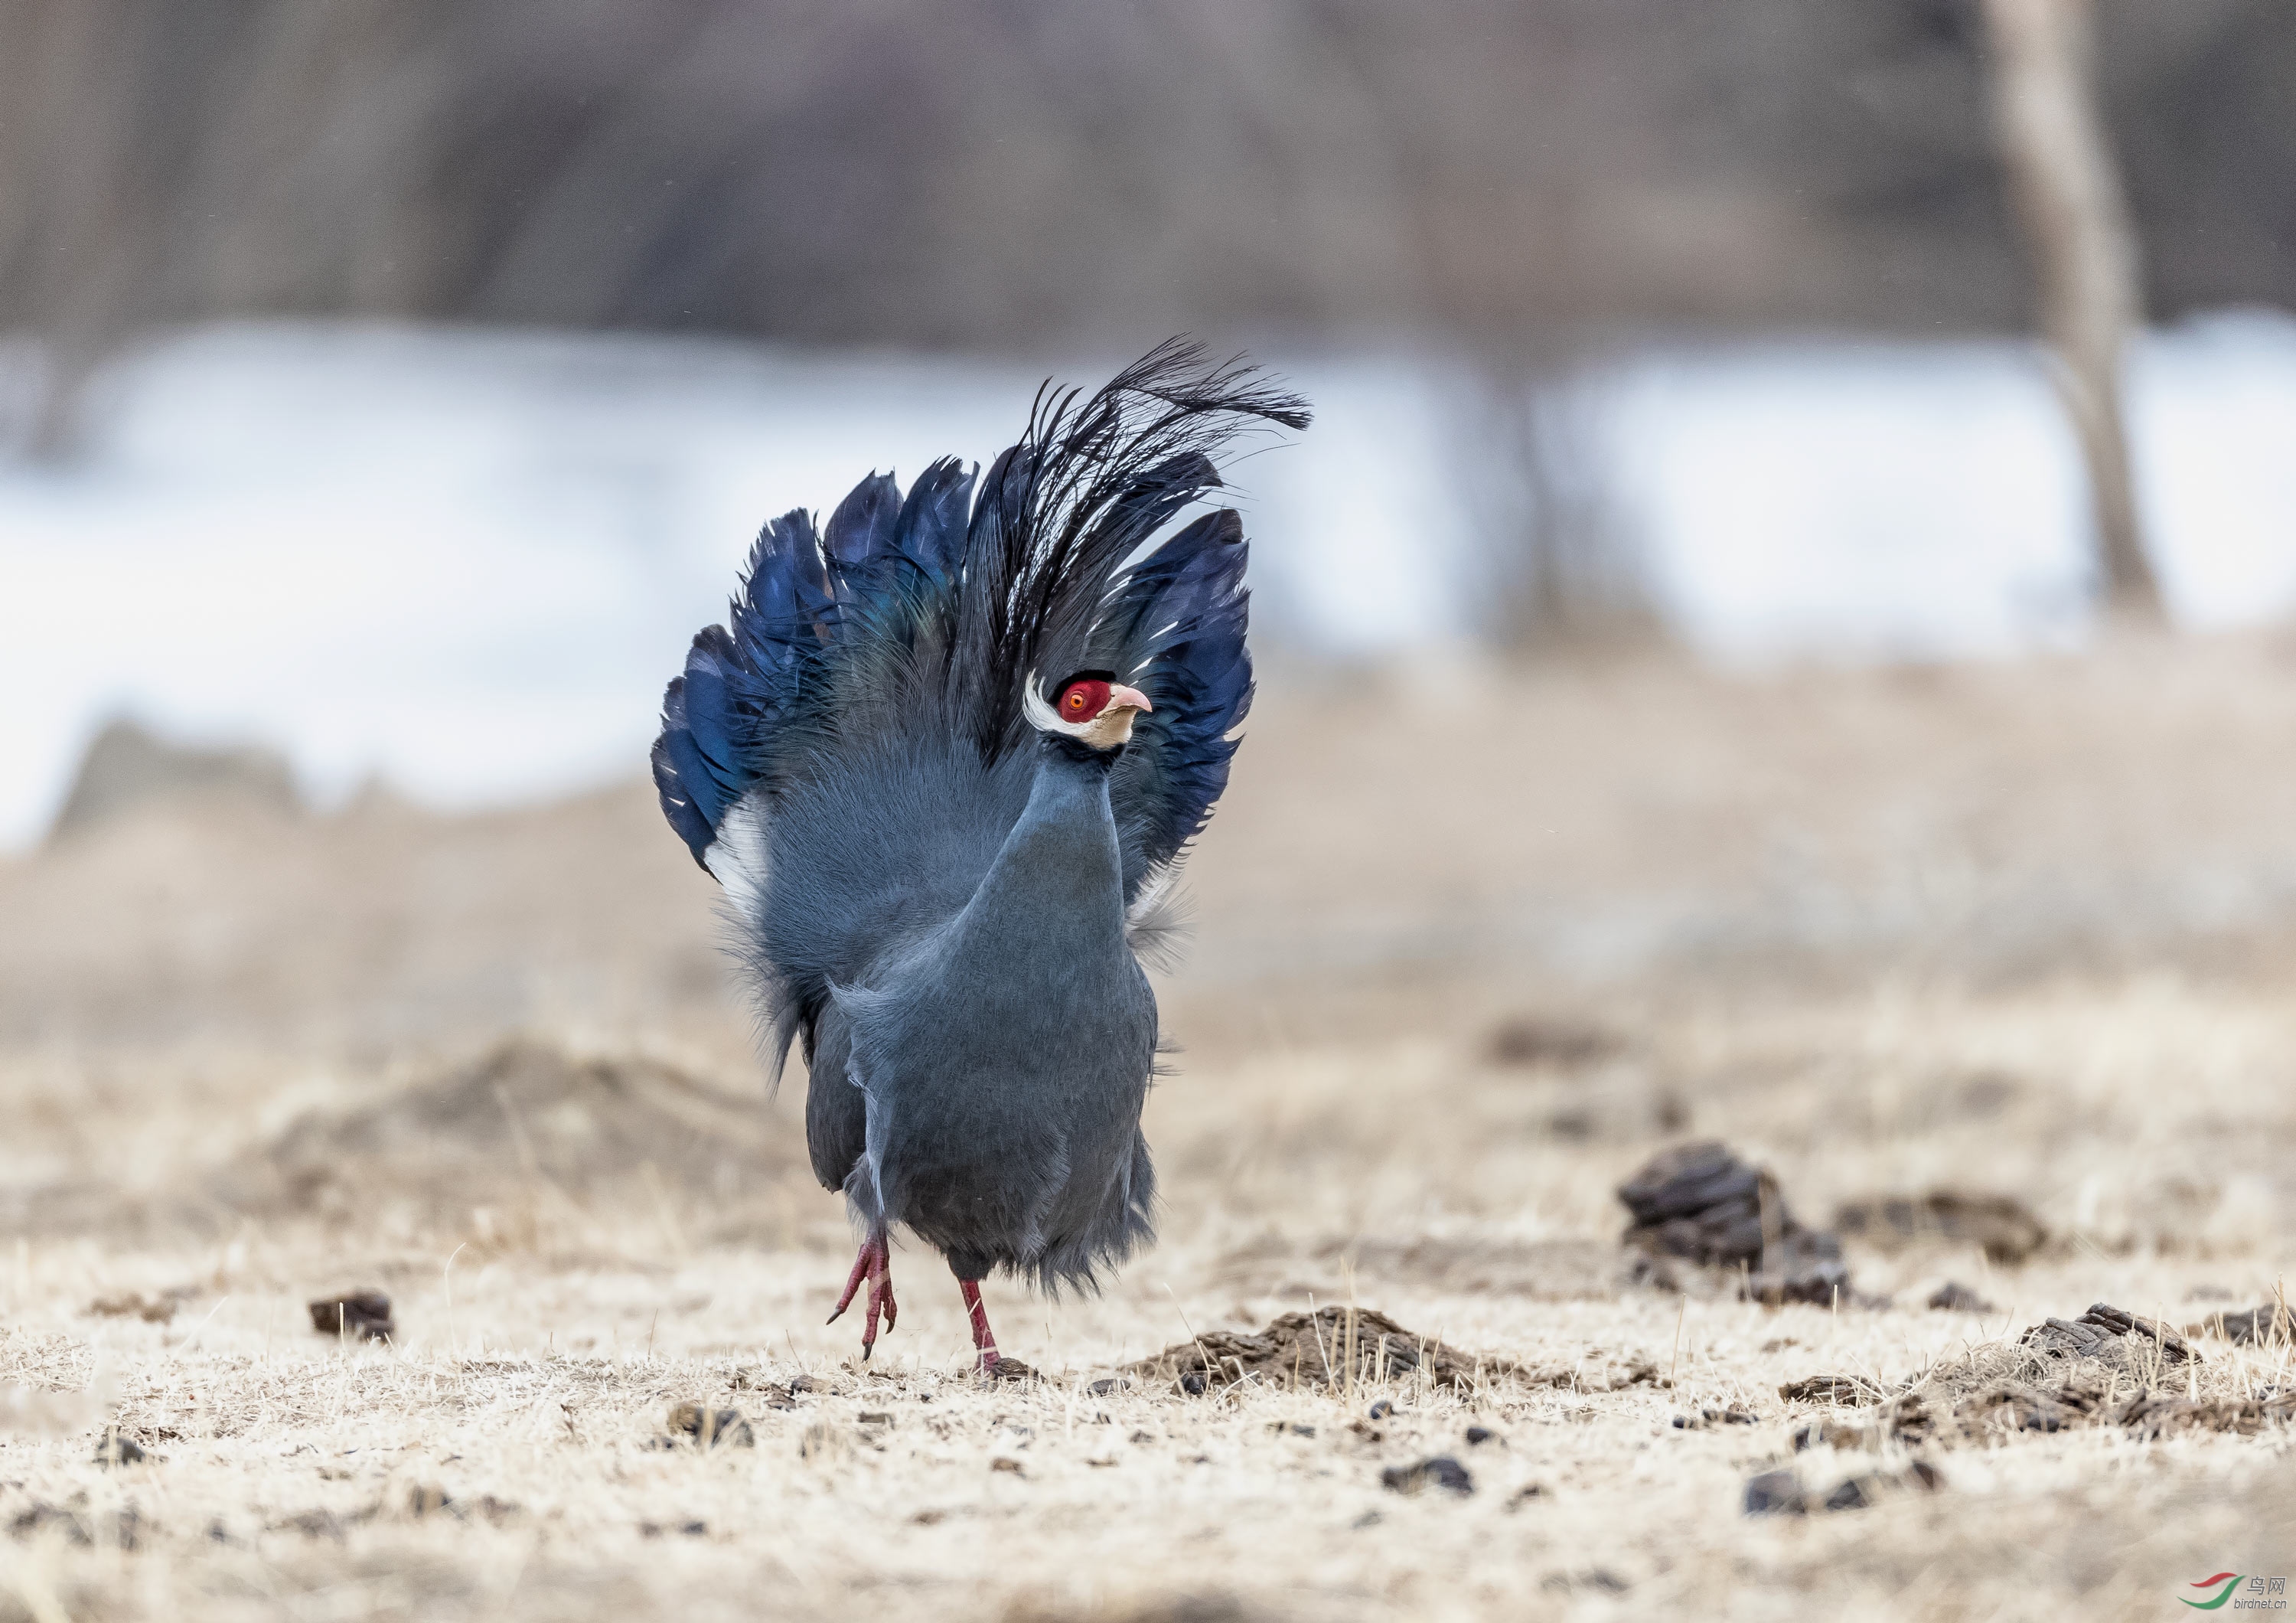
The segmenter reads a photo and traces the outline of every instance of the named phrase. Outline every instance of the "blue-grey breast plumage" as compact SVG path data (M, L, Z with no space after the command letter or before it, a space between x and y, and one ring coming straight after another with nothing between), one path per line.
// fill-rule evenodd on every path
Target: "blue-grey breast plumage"
M866 1284L864 1357L895 1317L888 1236L899 1224L944 1254L964 1293L982 1365L997 1361L978 1282L1001 1268L1047 1291L1086 1286L1152 1236L1154 1178L1140 1123L1158 1045L1158 1009L1136 954L1158 927L1155 901L1223 789L1252 689L1242 523L1231 508L1166 530L1221 482L1211 457L1247 427L1307 425L1304 402L1177 341L1153 350L1095 394L1041 391L1024 434L981 474L944 458L902 493L890 474L864 480L820 528L801 510L767 524L726 626L705 628L668 691L652 764L667 819L732 900L739 954L760 1001L776 1074L794 1043L808 1059L807 1132L816 1175L846 1198L864 1238L833 1320Z

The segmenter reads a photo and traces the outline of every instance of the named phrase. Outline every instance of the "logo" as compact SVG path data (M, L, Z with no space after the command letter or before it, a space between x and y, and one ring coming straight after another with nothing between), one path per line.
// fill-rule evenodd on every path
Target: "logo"
M2286 1578L2243 1575L2225 1571L2187 1585L2190 1589L2214 1592L2206 1599L2178 1597L2189 1609L2211 1611L2225 1608L2229 1602L2234 1610L2286 1610Z

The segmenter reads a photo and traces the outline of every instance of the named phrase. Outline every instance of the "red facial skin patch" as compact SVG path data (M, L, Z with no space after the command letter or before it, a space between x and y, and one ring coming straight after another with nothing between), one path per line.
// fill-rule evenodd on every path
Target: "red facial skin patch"
M1108 681L1094 679L1075 680L1063 691L1056 711L1062 721L1073 724L1084 723L1099 715L1108 704L1111 686Z

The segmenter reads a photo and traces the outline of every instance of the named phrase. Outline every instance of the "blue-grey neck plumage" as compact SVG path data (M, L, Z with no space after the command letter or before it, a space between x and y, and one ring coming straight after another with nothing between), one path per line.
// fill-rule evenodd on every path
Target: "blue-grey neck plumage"
M1208 513L1157 542L1157 533L1220 482L1211 457L1242 428L1307 424L1303 403L1179 342L1160 347L1095 394L1041 392L1026 434L981 476L937 462L903 496L889 474L863 482L819 531L803 511L773 521L759 537L728 627L706 628L668 692L653 769L668 820L734 900L740 954L753 980L778 1066L794 1042L808 1060L808 1134L816 1174L845 1194L865 1234L845 1298L869 1286L864 1355L893 1313L887 1235L901 1224L945 1253L964 1289L984 1363L996 1360L976 1281L999 1267L1048 1290L1091 1284L1152 1234L1154 1179L1139 1125L1157 1042L1156 1003L1136 955L1151 906L1223 788L1251 689L1242 523L1231 508Z

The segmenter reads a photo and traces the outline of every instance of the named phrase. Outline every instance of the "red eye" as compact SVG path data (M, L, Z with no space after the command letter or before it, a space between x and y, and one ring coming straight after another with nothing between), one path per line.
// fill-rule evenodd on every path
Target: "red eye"
M1109 695L1109 683L1097 680L1082 680L1070 683L1060 700L1059 712L1063 721L1079 722L1095 717L1105 707Z

